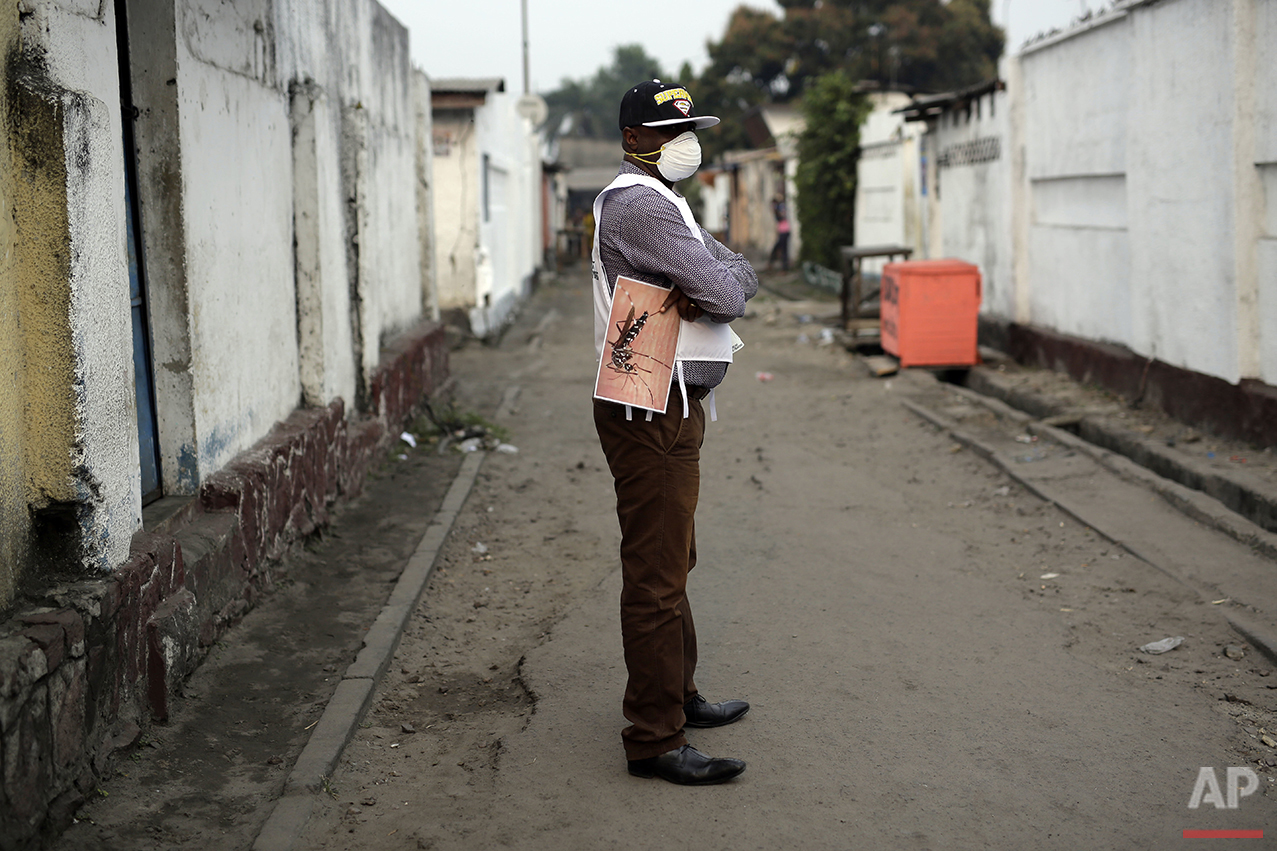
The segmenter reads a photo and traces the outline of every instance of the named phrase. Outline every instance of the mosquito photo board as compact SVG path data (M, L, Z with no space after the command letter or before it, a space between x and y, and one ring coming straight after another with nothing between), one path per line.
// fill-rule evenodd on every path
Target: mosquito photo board
M664 313L659 312L672 291L622 276L615 285L606 338L598 369L594 398L648 410L663 414L667 406L680 330L680 321L676 310L672 308Z

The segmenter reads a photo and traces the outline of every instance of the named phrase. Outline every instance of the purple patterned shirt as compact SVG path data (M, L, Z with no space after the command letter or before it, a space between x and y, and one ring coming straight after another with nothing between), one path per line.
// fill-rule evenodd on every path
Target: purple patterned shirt
M599 223L600 255L610 291L619 275L667 288L674 284L717 322L728 322L743 315L746 301L756 294L759 282L751 265L743 256L729 250L700 227L704 245L691 234L679 210L665 197L649 187L640 185L612 191L603 202ZM688 385L712 388L722 382L729 364L719 362L684 361L684 380ZM623 162L619 174L648 174L630 162Z

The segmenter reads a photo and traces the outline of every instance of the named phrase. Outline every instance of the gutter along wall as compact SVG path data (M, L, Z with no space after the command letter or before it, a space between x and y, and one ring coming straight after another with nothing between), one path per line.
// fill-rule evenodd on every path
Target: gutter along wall
M0 271L0 447L0 609L12 615L0 625L0 849L30 848L69 819L117 748L132 743L148 720L167 717L169 692L274 582L279 558L293 542L325 523L335 503L359 491L368 466L424 396L440 389L447 375L444 331L427 318L435 287L424 251L429 158L422 155L406 30L373 0L120 0L35 0L0 11L0 37L8 56L1 106L9 156L0 167L0 188L11 201L0 215L0 238L7 264ZM143 532L126 246L125 158L135 156L146 299L167 520ZM136 151L125 150L124 115L132 119ZM127 12L126 39L117 40L116 9ZM120 109L124 83L131 86L134 111Z

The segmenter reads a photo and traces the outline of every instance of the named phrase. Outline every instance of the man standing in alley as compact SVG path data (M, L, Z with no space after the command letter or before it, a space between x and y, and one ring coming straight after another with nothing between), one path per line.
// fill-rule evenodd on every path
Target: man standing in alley
M724 378L738 340L726 323L743 315L746 301L757 293L757 276L746 259L724 247L697 224L686 200L672 187L698 170L702 156L695 132L720 123L717 117L697 115L690 95L683 87L652 80L633 86L622 97L619 121L625 155L617 177L595 200L594 283L596 355L609 345L609 313L618 275L671 289L662 311L677 310L681 328L666 413L634 412L622 405L595 399L593 419L614 481L621 532L622 571L621 626L628 680L622 710L631 724L621 732L631 775L657 777L679 784L710 784L728 781L746 769L743 760L709 757L687 744L684 727L718 727L739 720L750 708L742 699L709 704L695 687L696 635L686 593L687 578L697 559L693 521L699 493L699 458L705 427L704 399L714 413L713 390Z

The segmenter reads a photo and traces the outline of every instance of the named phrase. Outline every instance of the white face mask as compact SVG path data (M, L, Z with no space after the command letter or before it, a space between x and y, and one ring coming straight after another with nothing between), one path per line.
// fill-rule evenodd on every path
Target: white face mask
M689 177L696 173L702 161L701 147L695 133L691 131L686 131L667 142L657 151L641 154L631 154L634 158L643 162L652 163L651 156L660 154L655 162L661 175L668 181L675 182Z

